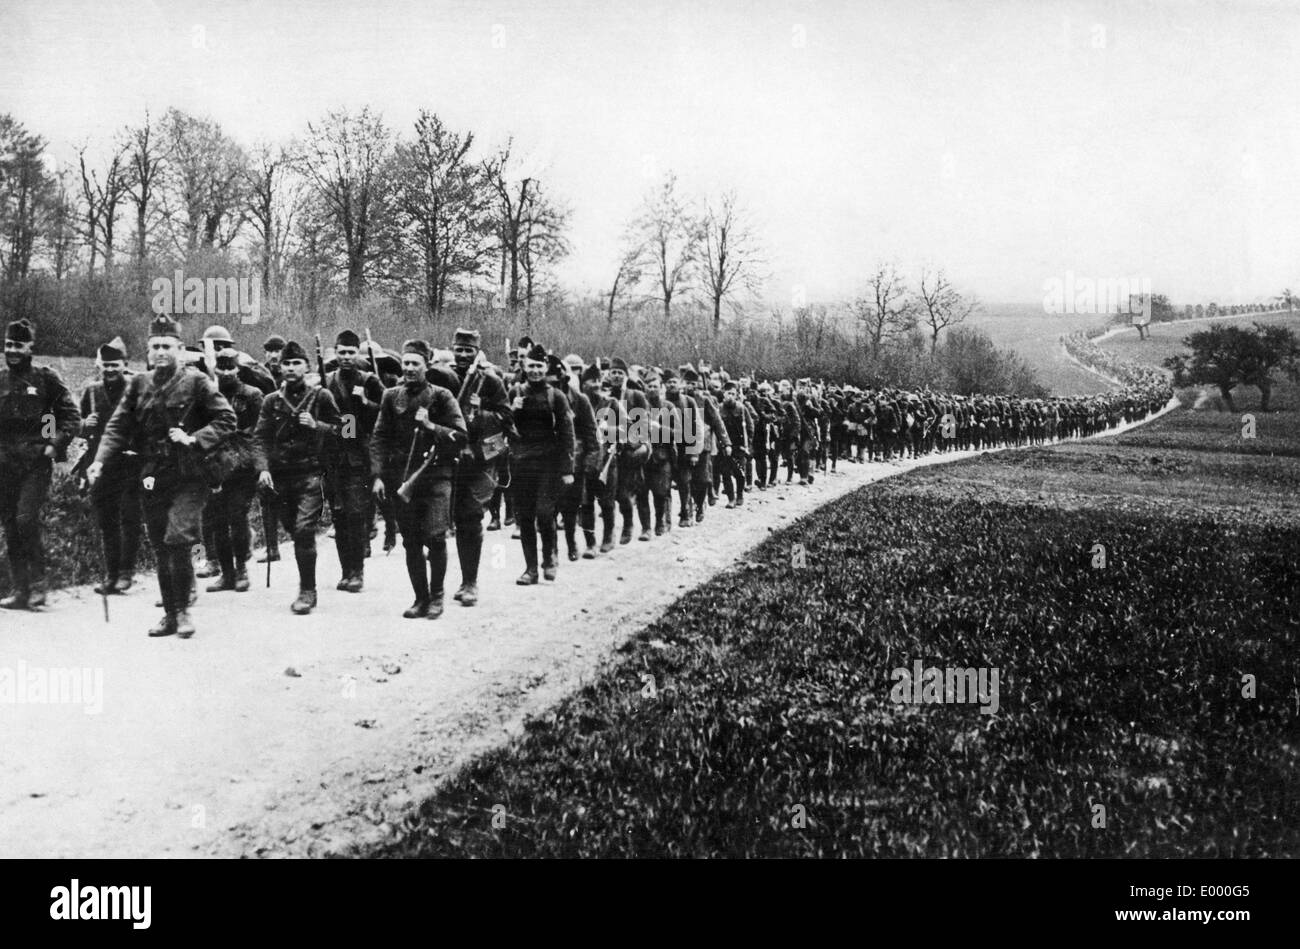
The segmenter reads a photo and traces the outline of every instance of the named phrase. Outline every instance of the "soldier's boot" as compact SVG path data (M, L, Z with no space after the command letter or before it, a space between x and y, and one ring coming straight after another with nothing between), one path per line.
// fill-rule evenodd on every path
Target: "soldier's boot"
M177 630L177 614L167 611L159 621L152 627L148 630L147 635L152 638L164 637L176 634Z
M114 575L110 574L92 588L93 592L98 595L105 595L112 594L117 592L116 587L119 579Z
M297 597L291 605L291 611L297 615L305 615L311 612L317 606L317 592L313 589L300 589Z
M27 599L27 609L34 610L44 607L46 604L46 584L43 578L32 583Z
M195 571L194 576L199 579L207 579L221 575L221 565L215 560L208 559L203 567Z
M599 549L601 553L607 553L613 550L615 545L613 540L614 522L612 516L607 519L602 516L603 526L603 537L601 545Z
M250 587L250 583L245 563L240 563L236 568L234 590L237 592L247 592Z
M481 529L475 531L473 526L463 525L456 538L457 550L462 582L454 598L461 602L463 606L473 606L477 601L477 578L480 561L483 537Z
M583 559L594 559L597 555L597 540L595 531L584 528L583 532L586 548L582 555Z
M113 588L110 592L117 594L124 594L131 589L134 583L133 576L128 575L118 576L114 584Z
M402 615L406 618L421 618L427 615L430 597L427 568L420 547L412 546L405 546L405 556L408 575L416 600Z
M556 579L558 560L558 534L553 518L542 518L543 523L539 527L542 550L542 575L544 579L552 581Z
M176 615L174 620L176 633L179 639L188 639L194 634L195 628L187 610L181 610Z
M228 573L224 572L216 581L206 586L206 592L212 593L226 591L232 591L236 589L236 580L233 571Z
M263 555L258 558L257 562L263 564L269 562L277 562L281 559L278 546L271 546L264 551Z
M442 614L443 608L444 590L448 559L447 540L443 537L434 539L430 544L428 554L429 572L430 608L428 616L435 619Z
M622 528L619 541L620 545L625 545L631 542L633 531L633 524L630 514L624 516Z
M576 525L570 522L566 518L566 522L564 526L564 530L566 542L566 547L568 560L572 562L579 559L579 553L576 541Z

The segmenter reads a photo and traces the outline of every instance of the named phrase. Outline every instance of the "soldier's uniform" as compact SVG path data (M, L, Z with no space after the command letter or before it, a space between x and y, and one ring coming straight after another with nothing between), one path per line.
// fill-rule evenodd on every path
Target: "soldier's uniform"
M513 428L513 417L505 384L494 370L477 364L458 360L455 365L457 402L466 426L468 441L461 451L454 475L452 498L456 543L462 583L454 598L464 606L473 606L477 601L477 584L484 533L483 516L497 489L499 467L508 455L503 451L488 457L485 451L490 444L495 452L501 436ZM480 334L476 331L457 328L452 345L480 349Z
M680 438L682 420L678 408L666 399L662 390L653 394L646 392L647 406L650 416L650 455L644 467L644 491L648 502L653 499L655 522L654 532L657 536L671 530L672 522L671 496L674 480L674 469Z
M457 458L468 439L467 427L453 392L424 378L412 383L404 382L385 391L370 446L371 476L383 482L386 494L393 498L395 514L405 553L408 574L416 600L402 615L407 618L436 617L441 616L447 560L446 532L450 529L452 481ZM397 496L406 478L415 474L431 451L430 463L411 486L406 501ZM407 341L402 354L414 353L428 362L430 349L423 341ZM428 412L428 424L417 421L416 416L421 407Z
M256 491L255 453L253 444L254 434L264 400L262 390L243 382L239 376L219 376L218 389L230 404L236 416L236 430L222 446L231 458L231 471L210 495L204 508L204 533L211 531L220 577L207 587L208 592L231 590L242 592L250 589L246 565L251 553L249 514ZM218 369L237 369L237 355L228 351L217 355L216 360Z
M122 594L131 588L143 529L140 501L141 460L135 453L121 453L89 488L88 494L101 534L105 572L94 592L103 594ZM83 390L80 402L81 421L80 434L88 443L74 473L81 474L92 463L106 427L133 374L126 369L120 376L90 382ZM125 345L119 338L97 350L100 362L125 361Z
M292 538L299 577L299 594L290 608L298 615L309 613L317 604L316 573L316 534L324 504L323 487L324 448L328 440L339 437L341 426L340 416L332 395L322 387L302 381L295 385L286 380L279 389L264 399L255 431L254 444L257 473L269 472L273 481L282 526ZM307 361L305 349L291 341L283 351L282 362ZM299 424L299 414L308 412L316 423L314 427Z
M579 558L576 534L579 519L585 507L585 495L590 475L595 472L600 453L595 415L588 397L570 383L567 367L552 355L547 377L567 398L573 415L575 450L573 483L561 486L558 507L565 533L568 558L571 562ZM596 547L594 509L591 523L583 525L588 551Z
M149 633L151 637L178 634L185 638L195 631L187 613L194 582L191 548L200 540L202 510L210 489L198 455L211 450L236 429L236 414L210 378L195 369L178 365L161 367L133 376L104 432L93 465L107 471L117 456L132 450L142 457L142 505L147 533L155 551L164 617ZM179 354L180 326L168 316L157 316L150 325L150 339L174 339ZM178 428L194 440L192 445L177 443L168 434Z
M699 374L689 369L683 372L683 379L686 384L686 407L683 411L683 426L686 433L694 432L698 436L696 445L687 444L685 452L687 460L694 459L690 466L690 483L696 523L702 522L709 490L712 484L712 465L714 455L724 455L730 452L731 442L717 405L707 391L693 389L699 383ZM686 421L688 410L696 415L693 424Z
M80 428L80 414L69 392L54 369L32 366L30 354L11 353L7 347L5 364L0 370L0 520L3 524L11 570L12 594L0 601L1 607L14 609L35 608L44 604L46 592L46 564L40 529L40 510L48 493L54 461L65 461L67 447ZM28 321L22 320L7 325L5 343L33 344L35 331Z
M542 569L547 579L554 579L557 565L558 540L556 535L555 512L563 477L573 474L575 448L573 419L567 398L544 380L539 383L526 382L514 390L513 414L517 435L512 442L515 509L526 566L525 572L517 581L521 586L538 583L537 534L542 536ZM535 344L525 358L534 361L547 362L547 353Z
M736 393L736 385L733 381L724 385L724 400L719 410L731 447L730 452L718 459L722 474L722 488L728 500L727 508L731 508L743 505L745 485L745 464L751 450L753 435L752 423L743 403L737 396L726 398L726 392Z
M650 540L650 506L648 496L642 489L644 484L644 467L650 453L650 445L634 437L634 427L639 418L644 425L647 406L645 394L632 386L633 379L627 378L621 387L611 386L611 399L619 404L627 420L627 439L619 443L617 456L618 478L616 498L623 521L619 544L629 544L633 531L633 504L642 528L640 540ZM628 372L627 364L620 357L611 360L611 368Z
M364 581L364 565L373 515L371 509L369 446L385 387L376 375L357 368L341 367L327 374L324 387L335 401L341 420L339 436L326 440L325 451L324 484L334 526L335 542L342 575L336 589L348 592L361 592ZM360 340L355 333L346 330L337 335L336 344L359 348Z
M274 492L264 491L258 494L264 532L265 553L259 562L272 561L279 561L279 508L277 496ZM271 335L264 343L265 367L274 385L273 391L277 390L284 380L280 362L280 358L287 341L277 335Z
M595 521L595 507L599 505L603 531L599 552L608 552L614 548L613 534L616 518L616 497L618 484L617 443L617 428L622 409L621 404L611 398L606 390L602 393L601 372L596 365L586 367L581 376L583 392L591 405L597 432L597 452L588 474L583 510L584 529L591 532L589 540L594 541ZM590 543L583 559L592 559L595 555Z

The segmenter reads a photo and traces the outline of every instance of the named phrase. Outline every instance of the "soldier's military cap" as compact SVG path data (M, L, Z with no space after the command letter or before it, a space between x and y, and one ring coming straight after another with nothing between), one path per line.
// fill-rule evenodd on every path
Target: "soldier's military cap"
M476 348L481 348L481 337L477 330L458 328L454 331L453 346L472 346Z
M98 360L102 363L116 361L124 361L126 358L126 347L124 342L119 335L108 343L100 346L97 351Z
M601 379L601 373L599 369L595 364L587 367L581 372L580 381L584 383L592 382L599 383Z
M286 363L291 361L298 360L309 362L308 356L304 348L295 341L289 341L282 352L281 361Z
M159 314L150 322L149 331L150 337L159 337L168 336L180 339L182 332L181 324L170 316L163 314Z
M700 374L690 367L688 367L682 371L682 379L687 382L698 382L700 378Z
M628 371L628 365L625 360L619 357L615 357L610 361L609 368L612 370L620 370L627 374Z
M212 340L216 343L225 343L233 346L234 342L229 330L225 327L217 323L206 328L202 335L202 339L207 340Z
M670 368L665 368L661 374L663 381L667 382L668 381L678 379L678 374Z
M546 349L539 344L532 344L525 354L524 358L528 360L546 362L548 355Z
M34 342L34 325L26 317L7 324L5 339L17 342L29 343Z
M264 352L280 352L286 347L286 340L282 337L278 335L272 335L266 339L263 345Z
M361 341L358 335L353 331L349 329L344 329L337 334L335 342L335 346L342 346L359 349Z
M238 368L239 364L238 356L231 348L217 353L215 359L216 369L225 370L233 370Z

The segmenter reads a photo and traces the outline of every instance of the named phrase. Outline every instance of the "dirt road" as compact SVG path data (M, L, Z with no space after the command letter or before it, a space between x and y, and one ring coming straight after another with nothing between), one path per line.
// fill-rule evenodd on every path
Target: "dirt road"
M411 599L400 550L369 559L364 594L336 593L337 563L331 542L321 538L319 609L305 618L289 613L297 582L291 562L277 563L269 591L261 568L249 593L201 594L192 614L199 631L192 640L148 639L158 589L152 576L112 604L111 622L105 623L100 600L86 587L53 594L43 613L0 613L0 857L316 856L386 835L389 826L467 759L520 732L525 715L539 712L595 675L612 650L684 592L736 561L767 534L862 484L921 465L970 457L970 452L895 464L843 465L838 475L749 495L742 509L708 508L704 525L621 547L595 561L561 562L557 582L518 588L523 556L507 530L486 535L478 606L466 609L451 601L439 621L405 620L399 615ZM88 670L75 679L59 680L59 670ZM448 593L459 582L453 552ZM63 703L41 701L62 689Z

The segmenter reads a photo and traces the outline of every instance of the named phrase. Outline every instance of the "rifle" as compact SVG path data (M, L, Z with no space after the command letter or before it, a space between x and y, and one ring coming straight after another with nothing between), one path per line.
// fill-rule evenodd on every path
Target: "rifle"
M377 361L374 350L375 348L368 326L365 332L366 334L367 346L372 373L378 378L381 378L379 372Z
M415 487L419 479L434 461L438 453L438 447L435 443L427 450L419 467L405 479L396 492L397 496L404 502L409 502ZM458 454L452 457L452 462L453 467L459 462ZM412 449L416 439L413 435Z
M325 371L320 333L315 333L315 340L319 381L320 386L324 387L325 383Z

